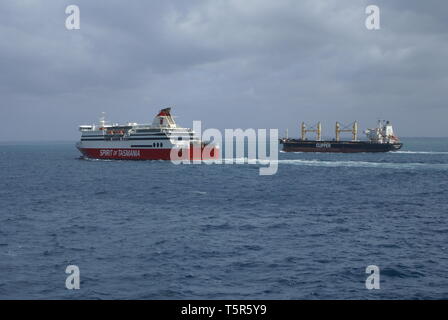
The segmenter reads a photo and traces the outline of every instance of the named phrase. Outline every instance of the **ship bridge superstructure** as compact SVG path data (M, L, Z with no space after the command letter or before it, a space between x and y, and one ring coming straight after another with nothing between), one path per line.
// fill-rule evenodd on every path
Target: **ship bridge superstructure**
M199 141L192 129L177 126L175 121L171 114L171 108L164 108L154 118L153 122L149 124L128 123L124 125L116 124L109 124L104 117L100 118L99 124L89 125L83 125L78 128L82 132L81 141L89 142L90 141L131 141L150 142L148 146L156 145L160 147L169 142L166 146L171 148L173 144L177 145L181 144L198 142Z

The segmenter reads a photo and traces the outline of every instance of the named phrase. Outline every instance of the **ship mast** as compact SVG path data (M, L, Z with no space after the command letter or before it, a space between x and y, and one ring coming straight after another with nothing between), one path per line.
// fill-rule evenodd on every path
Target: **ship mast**
M101 117L99 119L100 130L104 130L106 123L106 112L102 112L101 115Z
M335 131L335 135L336 141L340 141L340 133L343 132L348 132L352 133L352 141L357 141L358 126L358 122L356 121L355 120L352 124L352 128L347 130L348 126L343 127L343 129L341 129L341 124L338 122L336 122Z
M310 129L307 129L306 125L303 121L301 124L301 140L306 140L306 133L311 132L315 132L317 137L317 141L321 141L321 136L322 129L321 122L318 122L315 126L311 126Z

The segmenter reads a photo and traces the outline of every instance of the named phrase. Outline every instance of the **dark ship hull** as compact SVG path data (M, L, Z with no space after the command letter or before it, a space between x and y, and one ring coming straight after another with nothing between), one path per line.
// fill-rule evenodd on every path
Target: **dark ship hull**
M326 141L287 139L281 139L279 143L283 145L283 151L288 152L322 152L345 153L372 152L386 152L399 150L403 144L398 142L390 143L380 143L365 141Z

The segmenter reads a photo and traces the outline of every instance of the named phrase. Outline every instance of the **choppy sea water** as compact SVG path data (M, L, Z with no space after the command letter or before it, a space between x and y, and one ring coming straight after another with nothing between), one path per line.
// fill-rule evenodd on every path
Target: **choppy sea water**
M286 299L448 299L448 139L404 139L405 148L397 153L362 154L280 153L278 174L271 176L259 176L259 165L177 165L161 161L105 161L81 160L73 143L2 143L0 147L0 298L7 299ZM81 273L81 290L67 290L65 268L72 264L79 266ZM365 289L366 267L373 264L380 268L380 290Z

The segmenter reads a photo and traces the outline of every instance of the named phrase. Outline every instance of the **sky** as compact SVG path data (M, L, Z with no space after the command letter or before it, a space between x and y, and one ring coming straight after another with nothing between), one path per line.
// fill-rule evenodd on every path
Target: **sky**
M347 125L357 119L361 130L375 126L378 119L387 119L391 121L398 136L425 137L448 136L448 62L448 1L394 0L302 0L141 0L125 1L103 0L0 0L0 141L79 140L78 125L97 122L104 111L109 121L123 123L131 122L150 123L160 108L171 107L178 124L192 128L192 120L202 120L203 128L278 128L281 136L287 127L291 136L299 136L299 122L315 123L321 121L325 136L333 137L335 120ZM380 7L380 30L368 30L365 25L367 6L372 4ZM67 30L65 23L67 16L65 10L68 5L77 5L80 10L80 30Z

